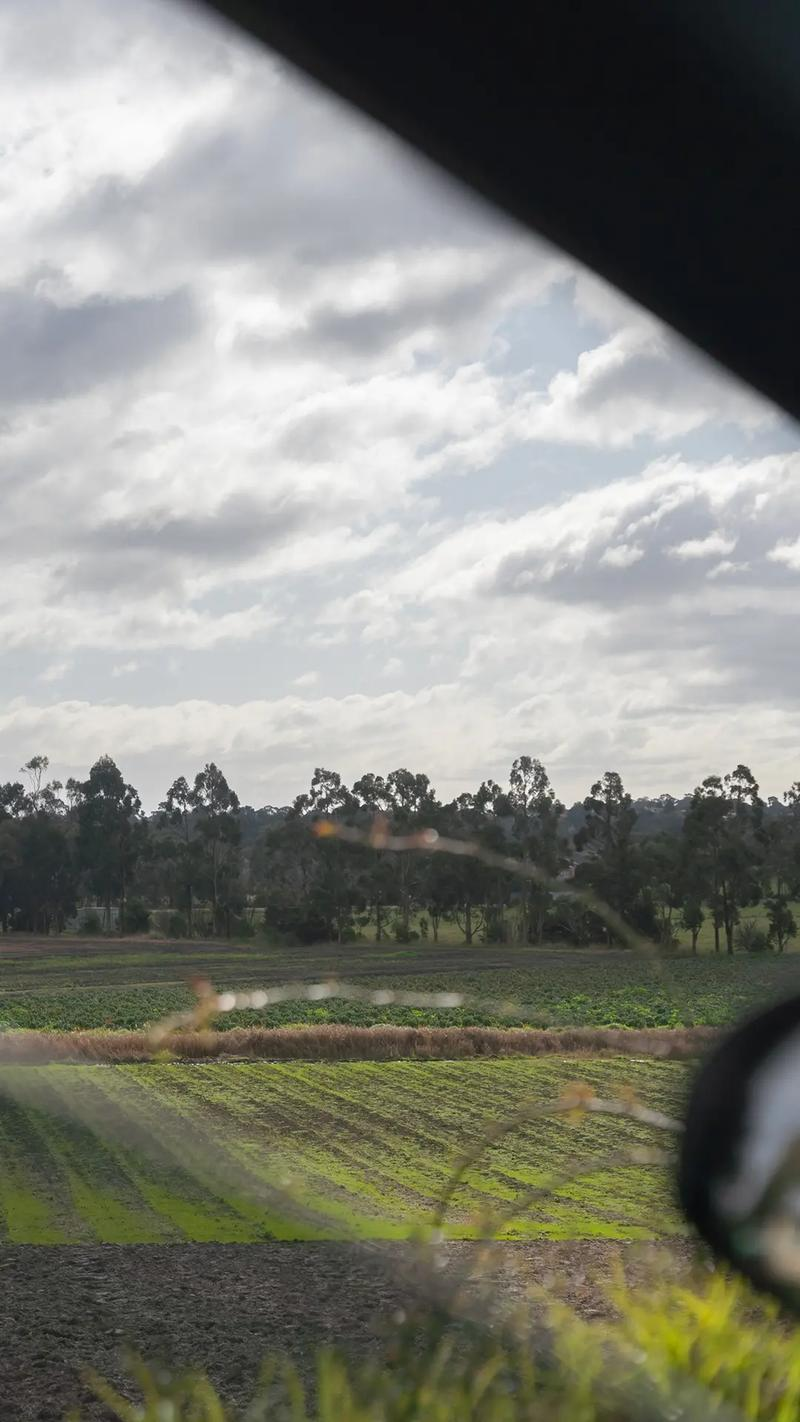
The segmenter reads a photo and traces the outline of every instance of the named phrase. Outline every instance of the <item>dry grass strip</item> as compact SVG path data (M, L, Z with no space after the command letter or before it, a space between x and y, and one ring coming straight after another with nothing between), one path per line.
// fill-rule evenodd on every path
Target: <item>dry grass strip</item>
M324 1025L275 1028L236 1028L222 1032L190 1030L172 1033L159 1044L159 1060L166 1055L183 1060L198 1061L223 1058L321 1061L418 1059L425 1060L567 1054L649 1056L665 1059L689 1059L701 1055L719 1035L718 1029L707 1027L626 1029L581 1027L558 1029L471 1027L407 1027L384 1025L368 1027L328 1024ZM50 1033L21 1030L0 1034L0 1063L83 1062L107 1063L148 1061L154 1057L153 1046L146 1031L125 1031Z

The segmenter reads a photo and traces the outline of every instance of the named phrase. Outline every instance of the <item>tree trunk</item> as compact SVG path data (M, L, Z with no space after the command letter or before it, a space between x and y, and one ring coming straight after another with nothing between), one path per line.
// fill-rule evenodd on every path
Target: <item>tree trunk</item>
M187 872L186 893L187 928L189 936L193 937L193 917L194 911L192 875ZM184 839L187 871L191 863L190 833L188 820L184 814Z
M719 918L715 912L713 921L714 931L714 947L715 953L719 954L720 950L720 927Z
M726 883L723 879L721 886L722 896L722 917L725 934L726 946L727 955L732 955L734 951L733 942L734 918L734 909L729 897Z
M471 903L468 899L465 905L465 923L464 928L465 938L465 942L470 945L472 944L473 929L472 928L472 907Z
M544 938L544 929L546 913L544 906L540 904L537 908L535 916L535 939L537 946L541 946Z
M383 936L383 921L382 923L383 907L381 898L378 894L375 904L376 924L376 942L381 943Z
M691 929L692 947L692 954L695 955L697 954L697 946L698 936L699 930L695 929Z
M121 868L121 882L119 906L119 918L118 931L121 936L124 932L125 920L126 890L126 880L124 863Z
M218 936L218 848L216 840L212 843L212 902L213 936Z
M528 891L526 890L523 894L521 901L521 909L518 930L518 940L520 944L524 945L528 943L530 935L530 905ZM528 862L526 855L524 863Z

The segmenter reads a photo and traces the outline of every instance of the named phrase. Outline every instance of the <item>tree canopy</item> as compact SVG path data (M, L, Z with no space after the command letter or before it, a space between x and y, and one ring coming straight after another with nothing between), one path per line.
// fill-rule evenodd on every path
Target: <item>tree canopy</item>
M454 924L466 942L608 941L614 934L575 891L586 887L625 923L669 952L683 931L696 951L703 924L711 921L715 950L784 951L797 932L791 903L800 895L800 781L765 804L750 768L740 764L727 773L708 775L689 797L634 801L617 771L606 771L592 783L583 801L568 809L559 801L542 761L526 754L514 759L504 785L490 779L446 802L440 799L427 775L402 766L386 774L367 771L347 786L338 772L318 766L307 789L285 808L243 806L220 767L210 761L191 778L174 778L155 813L144 814L139 795L110 756L101 755L83 780L51 781L47 756L35 754L0 791L0 927L57 932L74 916L78 904L95 903L104 926L130 932L145 926L151 909L166 909L177 934L251 932L256 911L268 930L291 941L346 940L360 935L406 942L423 935L437 941L443 921ZM426 827L492 852L496 859L392 851L381 835L352 840L312 832L320 819L363 830L378 823L391 835L409 835ZM742 911L763 902L764 928L755 938L742 921ZM513 872L513 861L537 866L547 882Z

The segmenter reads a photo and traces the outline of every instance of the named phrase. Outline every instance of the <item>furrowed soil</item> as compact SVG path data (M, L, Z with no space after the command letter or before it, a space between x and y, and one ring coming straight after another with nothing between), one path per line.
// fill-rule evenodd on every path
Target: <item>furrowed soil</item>
M175 1367L202 1364L228 1400L242 1404L250 1397L263 1357L275 1351L289 1355L309 1381L313 1351L323 1344L336 1345L355 1357L365 1355L397 1327L397 1314L450 1296L457 1287L465 1309L481 1316L526 1306L535 1314L542 1305L528 1295L543 1288L556 1293L587 1319L613 1313L606 1291L612 1271L621 1263L633 1286L665 1266L665 1255L643 1245L541 1241L495 1247L487 1260L481 1245L447 1244L433 1284L430 1271L399 1244L368 1249L340 1243L70 1247L5 1246L0 1253L0 1391L3 1418L13 1422L61 1422L69 1408L80 1404L85 1419L110 1418L82 1381L83 1370L89 1365L131 1394L122 1358L126 1347ZM668 1263L687 1267L693 1254L687 1242L671 1242Z

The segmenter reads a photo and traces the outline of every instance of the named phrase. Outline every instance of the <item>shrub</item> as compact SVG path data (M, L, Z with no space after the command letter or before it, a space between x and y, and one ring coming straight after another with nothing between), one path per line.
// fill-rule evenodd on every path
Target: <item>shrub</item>
M797 923L787 903L781 898L777 897L767 900L767 908L769 925L768 936L771 945L779 952L783 952L788 942L797 935Z
M123 927L125 931L135 934L148 932L150 925L150 912L141 899L135 898L128 900L125 906L124 922Z
M480 933L480 941L491 944L500 944L509 941L509 927L502 912L490 909L484 921L483 927Z
M754 954L763 953L770 950L772 946L766 932L753 920L745 920L737 927L736 938L736 946L746 952Z
M188 924L185 915L177 911L173 911L168 915L166 930L168 938L184 938L188 936Z
M268 895L264 914L263 927L266 934L272 933L281 941L294 945L308 945L331 941L331 924L312 904L305 907L292 897L279 894Z
M81 932L88 936L92 936L99 935L102 931L102 926L99 914L95 910L91 910L85 917L81 926Z
M649 895L643 895L633 905L629 915L631 925L639 934L653 941L659 941L661 935L662 927L655 905Z
M698 899L688 898L682 907L680 922L684 931L690 934L692 951L695 954L697 950L697 941L705 919L705 915L702 904Z
M670 924L663 924L659 926L657 940L659 948L662 953L672 953L677 952L681 945L679 937Z
M556 897L548 913L546 922L545 935L547 939L571 944L575 946L585 946L594 941L600 941L603 936L603 926L598 919L587 911L580 902L570 897L566 892Z
M402 919L398 916L393 919L390 924L390 930L394 938L397 943L408 943L415 942L420 940L420 933L414 929L406 929Z

